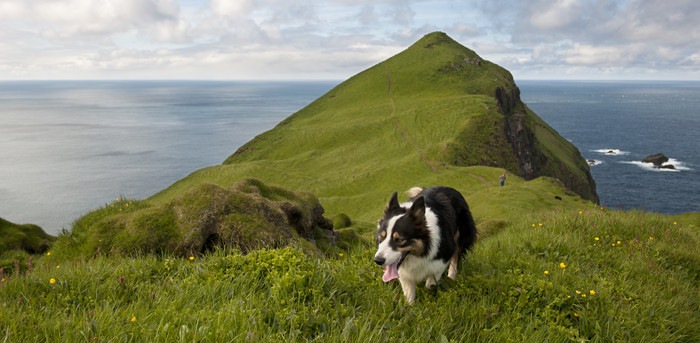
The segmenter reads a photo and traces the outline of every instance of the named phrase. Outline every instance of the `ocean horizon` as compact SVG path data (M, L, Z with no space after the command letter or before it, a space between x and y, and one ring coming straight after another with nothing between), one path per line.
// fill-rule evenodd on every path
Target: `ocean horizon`
M75 219L120 197L139 199L151 196L198 169L221 163L244 143L275 125L336 86L341 81L0 81L0 217L18 223L35 223L52 235L69 228ZM700 159L697 152L700 138L696 128L700 126L700 82L682 81L525 81L517 81L524 102L563 136L575 144L585 158L592 161L591 169L602 205L622 209L636 208L663 213L700 212ZM668 155L676 170L660 170L641 163L642 157L659 152Z

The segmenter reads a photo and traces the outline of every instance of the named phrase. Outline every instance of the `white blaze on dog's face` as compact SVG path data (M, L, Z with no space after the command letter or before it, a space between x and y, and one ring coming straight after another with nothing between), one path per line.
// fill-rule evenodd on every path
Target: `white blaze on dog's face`
M388 221L381 220L378 226L378 235L377 239L378 243L378 248L375 257L375 261L382 266L386 266L398 263L405 251L399 250L402 244L406 244L406 239L400 236L398 232L394 232L394 227L398 219L402 218L405 215L401 215L390 218ZM378 261L384 261L381 263Z

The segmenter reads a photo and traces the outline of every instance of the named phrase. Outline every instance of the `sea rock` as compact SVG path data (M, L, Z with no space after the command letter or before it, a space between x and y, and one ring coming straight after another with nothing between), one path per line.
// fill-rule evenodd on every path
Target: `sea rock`
M655 167L660 168L662 167L667 168L666 166L663 166L663 164L669 161L669 158L665 156L665 155L661 153L657 153L657 154L650 155L644 158L641 162L646 163L650 163L654 164Z

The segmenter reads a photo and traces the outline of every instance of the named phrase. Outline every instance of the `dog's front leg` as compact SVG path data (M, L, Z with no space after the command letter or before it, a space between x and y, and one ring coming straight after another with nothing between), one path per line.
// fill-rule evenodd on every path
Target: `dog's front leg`
M409 304L413 304L415 299L416 293L416 282L413 280L408 280L403 278L399 278L403 291L407 301Z
M440 280L442 276L442 273L436 273L435 275L431 275L427 277L425 286L427 287L425 288L431 289L432 287L437 285Z
M455 252L453 256L451 257L449 266L448 277L453 280L456 280L458 269L459 260L461 253L461 248L458 248Z

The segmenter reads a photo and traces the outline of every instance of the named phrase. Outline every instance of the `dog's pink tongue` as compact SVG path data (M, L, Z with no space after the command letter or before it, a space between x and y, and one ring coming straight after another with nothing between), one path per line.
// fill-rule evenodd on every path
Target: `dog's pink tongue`
M396 263L385 267L385 271L382 277L383 282L388 282L395 279L399 278L397 266L397 264Z

